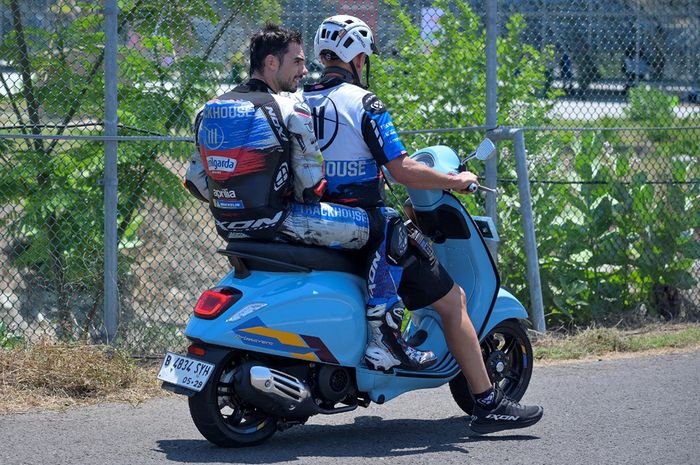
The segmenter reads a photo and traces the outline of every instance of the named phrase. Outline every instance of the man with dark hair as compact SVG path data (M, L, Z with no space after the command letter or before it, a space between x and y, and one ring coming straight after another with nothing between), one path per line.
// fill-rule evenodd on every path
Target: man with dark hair
M464 193L471 183L478 183L476 175L467 171L451 175L442 174L410 158L399 138L388 111L380 99L367 89L369 81L369 57L376 52L372 31L362 20L349 15L337 15L324 20L318 29L314 41L314 52L325 68L320 82L304 87L304 97L313 112L317 136L324 155L328 185L326 197L329 201L385 211L389 225L397 214L383 206L384 183L381 167L385 167L397 182L419 189L452 189ZM433 257L410 246L404 257L389 264L395 286L386 286L378 293L371 293L367 313L369 323L370 339L365 356L368 363L380 366L395 365L413 348L395 342L401 338L398 326L404 303L409 310L431 306L440 316L447 344L461 368L475 399L475 415L470 425L473 432L484 433L529 426L539 421L543 413L542 407L521 405L509 399L491 383L485 367L477 334L467 312L465 292ZM386 227L384 241L390 241L390 228ZM360 78L365 69L365 82ZM396 295L403 299L402 305Z
M284 28L269 22L263 29L252 36L250 48L250 76L265 74L265 60L269 54L275 56L282 67L284 64L285 57L291 46L295 52L291 56L297 68L289 68L289 72L296 71L296 73L276 77L269 84L276 86L272 89L277 93L281 91L294 92L298 89L299 80L306 74L304 53L301 47L303 43L301 34L297 31Z

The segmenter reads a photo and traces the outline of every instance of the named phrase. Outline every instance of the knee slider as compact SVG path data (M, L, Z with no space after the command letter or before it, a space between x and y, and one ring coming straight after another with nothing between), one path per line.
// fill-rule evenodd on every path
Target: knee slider
M387 219L386 240L386 254L388 261L393 262L393 264L397 264L403 257L406 253L408 246L408 232L403 222L400 217L396 216Z

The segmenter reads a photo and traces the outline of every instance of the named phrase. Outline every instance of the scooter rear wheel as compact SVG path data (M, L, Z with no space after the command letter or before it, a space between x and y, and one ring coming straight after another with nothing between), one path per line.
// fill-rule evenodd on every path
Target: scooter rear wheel
M232 354L217 366L209 382L202 391L189 398L189 410L195 426L206 439L215 444L222 447L239 447L256 445L266 440L277 431L277 418L262 411L252 406L246 405L238 398L233 385L233 377L237 362L237 358Z
M493 384L497 384L508 397L515 401L519 401L526 392L532 373L532 346L526 331L518 320L506 320L495 326L481 342L482 355L490 378ZM454 400L465 413L472 415L474 406L473 400L466 380L461 372L450 382L450 389Z

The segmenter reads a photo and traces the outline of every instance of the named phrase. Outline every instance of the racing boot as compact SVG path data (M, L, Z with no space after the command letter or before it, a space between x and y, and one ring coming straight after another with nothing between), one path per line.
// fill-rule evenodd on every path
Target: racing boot
M388 370L396 366L400 368L412 370L422 370L434 364L438 359L432 351L420 351L408 345L402 336L401 329L403 318L403 303L399 301L391 307L390 311L386 311L387 304L371 306L367 307L367 312L369 339L365 354L365 359L371 368L379 370Z

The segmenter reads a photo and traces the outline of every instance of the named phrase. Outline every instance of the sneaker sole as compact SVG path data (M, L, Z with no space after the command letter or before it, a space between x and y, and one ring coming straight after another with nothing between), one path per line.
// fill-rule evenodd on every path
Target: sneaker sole
M502 431L525 428L535 424L543 417L543 409L540 409L538 415L525 421L520 422L506 423L475 424L473 419L468 426L469 428L474 434L479 435L488 434Z

